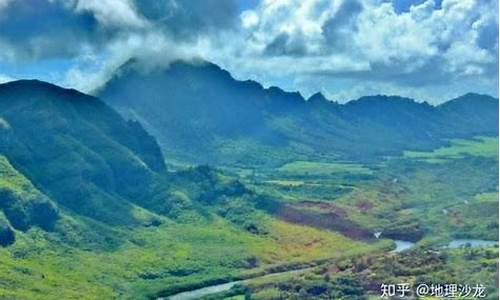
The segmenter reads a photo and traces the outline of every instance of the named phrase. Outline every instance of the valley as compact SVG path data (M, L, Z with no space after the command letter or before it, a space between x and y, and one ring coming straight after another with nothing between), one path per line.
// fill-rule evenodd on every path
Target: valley
M383 300L500 299L499 290L499 0L0 0L0 300Z
M282 138L285 146L273 145L250 132L244 133L247 147L235 143L239 158L219 161L221 153L205 153L216 158L210 166L172 154L171 149L156 141L154 134L162 128L142 127L140 119L127 119L98 98L38 81L18 81L0 86L0 198L0 296L10 299L150 299L188 296L203 299L275 299L281 295L287 299L317 298L362 299L378 297L377 285L397 280L479 280L487 285L492 296L499 288L491 283L498 261L495 257L498 228L498 133L482 129L453 134L454 138L428 141L407 149L391 146L380 155L360 150L353 156L345 152L343 144L328 151L328 143L338 141L327 134L323 143L306 139L297 145L298 136L273 129L265 134ZM409 261L408 253L424 261L433 250L440 254L428 262L433 268L417 268ZM479 264L489 267L469 278L459 275ZM473 246L445 248L451 243L460 244L462 240L472 241ZM388 105L400 105L397 99L379 100ZM224 135L224 142L242 140ZM370 120L384 127L386 120ZM389 271L395 264L404 271ZM395 139L400 133L386 131ZM445 274L459 270L451 279ZM455 124L455 130L467 125ZM297 114L294 122L304 117ZM184 126L191 132L189 121Z

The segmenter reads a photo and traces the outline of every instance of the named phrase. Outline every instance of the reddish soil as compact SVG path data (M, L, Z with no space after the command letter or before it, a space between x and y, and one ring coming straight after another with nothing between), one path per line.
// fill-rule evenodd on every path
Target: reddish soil
M346 210L340 207L333 203L323 202L308 200L304 200L295 205L295 207L312 208L321 209L322 212L327 212L332 213L338 216L338 217L345 218L348 216Z
M362 200L356 203L356 207L361 211L367 211L371 210L374 206L373 204L365 200Z
M360 226L345 218L346 212L333 204L326 203L322 202L321 205L326 208L324 212L318 212L305 208L313 203L308 202L304 203L304 201L295 206L287 205L282 206L277 212L277 216L286 221L334 231L337 231L348 237L359 240L370 240L374 239L372 232Z

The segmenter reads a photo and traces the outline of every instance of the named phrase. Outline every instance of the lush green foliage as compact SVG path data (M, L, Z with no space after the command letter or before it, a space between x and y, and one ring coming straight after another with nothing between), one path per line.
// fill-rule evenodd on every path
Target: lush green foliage
M229 120L213 120L213 115L222 112L188 89L172 90L172 97L191 97L197 103L185 102L157 130L173 127L163 137L166 153L180 151L188 158L216 145L221 153L208 153L202 160L219 162L227 158L221 171L205 166L181 168L175 172L166 170L163 155L155 141L137 122L128 122L96 98L40 82L23 81L0 85L0 298L27 299L145 299L237 279L253 278L223 296L271 299L280 294L290 298L327 297L351 299L370 297L376 284L386 280L431 280L480 281L490 285L498 263L496 250L459 249L445 250L438 248L453 238L497 239L498 229L498 139L483 137L472 140L453 140L447 147L428 152L412 152L378 161L365 160L381 154L399 153L408 142L417 141L414 151L443 145L443 137L466 137L474 133L491 133L488 124L494 117L488 115L486 125L474 127L484 108L492 105L490 99L471 95L436 108L406 100L375 97L340 106L316 100L305 105L300 96L248 83L242 90L230 90L238 100L224 113L234 116ZM198 69L181 65L171 69L182 80L196 72L195 82L204 88L205 71L212 71L215 79L234 87L232 78L217 78L221 71L210 66ZM384 238L415 240L420 248L409 254L388 254L394 243ZM441 125L440 117L456 125L434 139L427 139L417 132L424 129L431 132ZM340 134L331 148L314 134L329 136L334 129ZM193 127L175 127L183 116L200 122ZM393 120L371 110L383 110L404 114ZM239 105L250 98L255 100L240 108L251 114L249 119L241 118ZM292 270L306 268L272 277L258 277L271 272ZM471 98L480 101L484 107L469 110ZM255 129L245 126L248 121L265 123ZM204 97L219 97L218 91L209 89ZM452 122L459 112L466 116L464 122ZM355 130L346 120L357 115ZM416 120L414 114L433 120L429 123ZM348 152L364 160L345 160ZM163 108L162 98L153 98L149 100ZM402 131L392 129L394 122L402 122ZM430 248L440 252L436 259L429 255ZM375 232L381 232L381 240L374 237ZM362 146L374 143L369 151ZM220 294L207 297L220 300Z
M442 284L440 285L451 284L475 286L477 284L481 284L485 287L486 295L485 299L498 299L497 273L498 263L498 248L486 248L478 249L467 247L461 249L445 250L428 250L418 249L400 254L382 255L369 255L325 265L309 272L294 274L281 278L272 278L272 280L249 281L244 283L244 287L238 289L246 291L246 299L258 300L283 299L380 299L381 294L381 284L396 284L406 283L410 285L413 291L420 284ZM239 292L235 288L234 293Z
M445 162L451 159L462 158L468 156L497 157L499 150L499 142L498 137L494 138L490 137L480 137L474 140L464 140L458 139L452 140L451 146L439 148L430 152L414 152L408 151L403 154L408 157L417 159L432 163L433 162Z
M0 155L0 226L3 228L0 234L0 244L8 244L14 241L14 233L11 226L19 230L25 230L35 225L43 228L47 230L51 230L58 217L58 210L51 200L34 187L32 183L16 170L11 165L5 157Z

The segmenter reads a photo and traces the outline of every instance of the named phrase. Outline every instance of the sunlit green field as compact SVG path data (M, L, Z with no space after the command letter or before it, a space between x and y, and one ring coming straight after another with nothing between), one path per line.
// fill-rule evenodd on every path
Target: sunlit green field
M300 265L325 260L340 262L346 259L388 251L393 245L389 240L355 240L336 231L286 222L277 210L269 215L261 211L247 217L257 220L260 232L251 232L217 215L215 207L203 216L192 213L185 221L153 215L163 222L158 226L112 227L69 214L64 216L52 233L33 228L26 233L17 232L18 240L12 247L0 248L0 295L17 299L44 299L142 299L199 287L216 282L263 274L278 266ZM299 208L299 211L318 216L325 215L372 232L385 232L388 238L400 237L415 240L421 247L438 247L456 238L497 239L498 221L497 155L494 151L497 138L479 138L472 141L454 141L451 146L428 152L407 152L404 157L392 158L375 166L344 162L294 161L277 168L248 172L242 181L253 191L266 195L281 205ZM301 275L286 274L269 280L256 278L248 282L253 299L270 299L299 283L307 286L322 283L327 277L334 281L346 279L321 265L315 272ZM456 271L455 280L461 279L459 272L470 270L464 264L464 252L449 252L449 259L441 265L442 269ZM136 207L133 213L137 219L148 219L152 213ZM14 176L0 183L6 185L29 184ZM493 264L493 260L483 253L474 264ZM96 229L95 235L86 234L89 225ZM489 271L481 273L477 278L489 276ZM378 261L376 265L383 269L383 261ZM236 295L234 299L240 299L244 295ZM435 276L445 276L438 271Z
M266 181L254 184L257 190L270 194L292 204L311 211L332 210L340 213L342 217L352 221L374 232L382 231L391 232L398 235L404 231L413 232L415 240L424 237L423 241L434 240L443 241L453 238L474 238L497 239L498 193L497 181L498 167L498 138L479 137L471 140L454 140L449 146L426 152L406 152L403 157L392 157L380 164L372 166L362 166L358 164L296 161L285 165L272 172L262 173ZM301 201L308 201L307 206L302 206Z
M473 140L468 140L458 139L452 140L450 146L439 148L431 152L420 152L408 151L404 152L404 156L406 157L418 159L427 162L444 162L448 160L462 158L468 156L497 157L499 152L499 142L498 137L479 137Z
M309 227L295 225L272 219L266 219L268 233L264 236L255 235L236 228L222 219L216 218L211 221L201 222L197 224L176 224L170 221L159 227L152 227L130 230L122 227L116 235L127 235L129 240L113 249L86 251L73 248L58 242L57 237L39 230L32 230L12 247L0 251L0 294L6 297L13 297L17 299L43 299L55 298L64 299L141 299L162 291L172 291L202 284L211 280L234 278L263 271L273 266L308 262L336 257L370 252L386 246L382 243L370 245L352 240L334 232L323 231Z
M269 178L265 185L256 185L261 190L278 195L285 203L318 213L340 212L340 216L361 226L400 239L415 240L417 247L408 253L376 256L362 255L346 262L341 260L335 264L325 265L300 274L286 274L277 278L252 280L235 289L219 296L225 296L243 291L253 299L266 300L291 297L301 298L330 297L342 299L380 299L380 282L396 283L403 282L434 282L468 284L482 283L486 288L486 299L498 299L498 249L494 247L484 248L465 247L458 249L446 249L442 247L453 239L475 239L498 240L498 138L481 138L471 140L455 140L448 146L428 152L406 152L404 157L394 157L375 167L370 178L352 177L348 169L343 172L323 172L324 163L291 163L295 175L292 181L285 176L281 168L274 173L266 173ZM332 186L342 186L349 182L350 190L336 195ZM315 192L306 186L316 186ZM360 293L359 298L352 298L355 293ZM426 297L430 300L439 298Z

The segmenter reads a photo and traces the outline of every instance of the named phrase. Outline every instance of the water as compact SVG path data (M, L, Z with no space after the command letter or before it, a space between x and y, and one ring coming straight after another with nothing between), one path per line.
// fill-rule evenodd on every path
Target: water
M180 293L164 298L159 298L156 300L193 300L208 295L222 292L230 290L233 287L238 284L247 282L245 280L241 280L222 284L215 285L194 290ZM469 244L473 247L479 247L498 246L498 241L471 239L457 239L450 242L446 247L451 248L458 248ZM394 240L396 248L390 252L399 253L408 250L414 246L414 242L399 240ZM261 277L264 278L278 276L287 273L300 273L308 270L310 268L306 268L301 270L296 270L281 272L273 274L269 274Z
M190 291L182 292L171 296L158 298L155 300L189 300L198 299L204 296L222 292L228 291L237 284L244 283L248 282L248 280L240 280L227 283L210 286ZM307 268L300 269L281 272L273 273L258 277L256 278L270 278L275 277L286 274L299 274L307 271L311 269L311 267L305 267Z
M414 242L399 240L394 240L395 244L396 244L396 248L390 252L392 252L397 253L405 251L413 247L415 244Z
M182 292L166 298L158 298L158 300L168 299L169 300L188 300L197 299L204 296L217 293L223 292L229 290L236 285L242 281L235 281L232 282L211 286L191 291Z
M473 247L484 247L497 246L499 242L497 241L487 240L467 239L458 239L451 241L447 246L447 248L457 248L467 245L465 244L470 244L472 248Z

